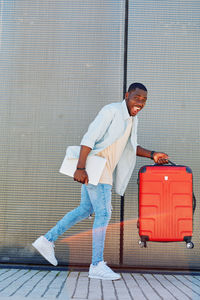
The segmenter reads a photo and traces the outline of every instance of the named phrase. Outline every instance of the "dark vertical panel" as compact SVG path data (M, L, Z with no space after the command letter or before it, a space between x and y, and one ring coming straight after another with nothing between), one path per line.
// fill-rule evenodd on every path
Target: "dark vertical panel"
M123 95L125 98L125 94L127 89L127 63L128 45L128 12L129 4L128 0L126 0L125 3L125 13L124 32L124 63L123 68L124 66L123 77ZM120 214L120 257L119 262L121 266L123 263L123 258L124 240L124 211L125 199L124 194L122 197L121 195Z
M199 168L200 162L199 158L200 140L200 122L199 115L200 111L199 92L200 68L200 55L199 48L200 44L199 25L200 5L199 1L188 0L178 1L139 1L135 0L129 2L128 76L128 85L135 81L143 82L149 90L147 104L144 110L139 115L139 134L138 142L146 148L168 152L171 160L179 164L184 164L192 167L194 178L194 192L199 200L200 194L199 186L200 182ZM155 243L149 243L148 249L140 249L137 243L138 235L136 226L138 209L137 186L136 182L138 169L141 165L153 163L146 159L139 158L133 177L126 192L125 223L124 264L128 265L145 267L149 266L158 267L193 268L199 268L199 232L199 208L197 207L194 219L194 235L193 240L196 247L192 250L187 250L184 243L169 243L165 244Z

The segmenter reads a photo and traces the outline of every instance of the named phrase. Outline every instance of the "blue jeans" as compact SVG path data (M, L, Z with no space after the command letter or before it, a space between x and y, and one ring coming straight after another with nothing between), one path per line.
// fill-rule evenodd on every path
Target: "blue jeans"
M54 241L67 230L72 226L78 222L86 218L94 212L95 213L95 217L93 225L92 260L92 265L97 265L99 261L103 261L104 244L107 226L111 217L111 192L112 186L108 184L102 184L100 183L96 186L89 184L87 185L83 184L81 191L81 201L79 206L65 215L50 231L45 234L45 237L50 241Z

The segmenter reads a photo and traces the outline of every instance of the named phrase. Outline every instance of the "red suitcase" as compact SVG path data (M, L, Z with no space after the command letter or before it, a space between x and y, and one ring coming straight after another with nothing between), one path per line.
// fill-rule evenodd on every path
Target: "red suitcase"
M170 162L173 165L154 165L141 167L138 174L139 194L139 215L138 224L139 234L141 239L139 243L141 247L146 247L147 241L167 242L178 241L185 241L187 248L193 248L194 244L191 242L193 229L193 214L196 205L196 201L193 192L193 181L191 168L184 166L176 165Z

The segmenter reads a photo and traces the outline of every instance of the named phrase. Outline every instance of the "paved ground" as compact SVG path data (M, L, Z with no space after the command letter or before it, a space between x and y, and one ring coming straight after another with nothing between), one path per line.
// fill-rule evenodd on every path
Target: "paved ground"
M184 300L189 299L196 300L200 300L200 275L181 275L159 274L122 273L122 279L117 281L105 281L93 279L88 279L87 272L48 271L46 270L20 269L14 269L0 268L0 300L38 300L47 299L70 300L74 299L79 300L84 300L88 299L93 300L144 300L148 299L151 300L164 299L168 300L173 299L179 299Z

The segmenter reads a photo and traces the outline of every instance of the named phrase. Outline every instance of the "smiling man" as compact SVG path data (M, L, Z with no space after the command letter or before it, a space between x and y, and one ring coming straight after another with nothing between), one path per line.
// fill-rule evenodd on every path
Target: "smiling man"
M123 195L130 179L136 162L136 155L146 157L153 159L155 163L162 164L168 162L168 154L157 152L145 149L137 144L137 124L138 122L137 115L145 106L147 99L147 89L142 83L134 83L129 86L128 92L125 95L125 100L121 102L109 104L103 107L89 127L82 139L78 163L77 168L74 174L74 180L82 183L81 197L81 201L79 206L67 214L49 231L45 235L38 238L32 245L51 263L57 266L57 262L54 252L54 243L59 236L76 223L86 218L94 212L95 216L93 227L93 240L92 263L89 270L89 277L93 278L109 280L115 280L120 279L120 275L112 271L106 264L103 257L106 231L111 215L111 189L114 182L116 192L120 195ZM106 164L98 184L96 186L88 183L88 175L85 168L88 155L97 155L106 158Z

